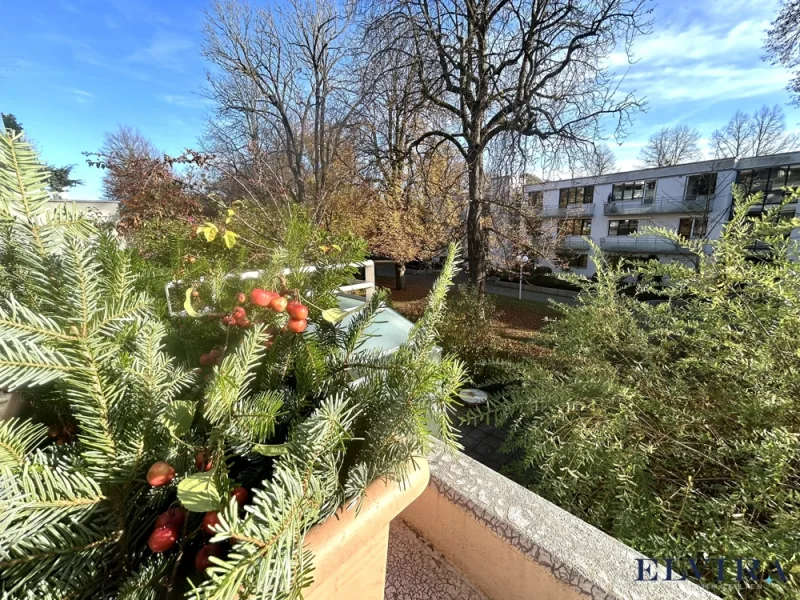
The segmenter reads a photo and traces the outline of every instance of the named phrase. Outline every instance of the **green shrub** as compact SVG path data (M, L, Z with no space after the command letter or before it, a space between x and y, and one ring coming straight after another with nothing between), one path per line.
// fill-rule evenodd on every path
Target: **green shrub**
M638 292L663 294L669 300L654 306L617 293L617 282L625 274L596 248L597 283L589 282L578 307L564 307L564 315L546 330L554 349L548 363L492 365L493 382L502 386L485 413L511 428L510 446L524 456L515 464L514 476L538 493L652 557L758 559L762 565L779 559L789 583L736 582L736 562L728 560L725 583L714 583L716 561L705 566L703 584L729 598L798 597L800 546L800 281L796 241L787 238L799 219L781 220L777 208L758 220L747 219L747 204L736 191L739 208L708 256L702 252L702 241L687 241L666 230L654 231L700 256L697 267L652 261L642 266ZM663 289L654 282L669 282Z
M473 365L479 361L487 359L491 355L492 323L496 308L493 296L486 294L480 294L474 286L466 284L457 286L449 298L446 316L439 328L439 338L441 347L447 352L454 353L469 365Z

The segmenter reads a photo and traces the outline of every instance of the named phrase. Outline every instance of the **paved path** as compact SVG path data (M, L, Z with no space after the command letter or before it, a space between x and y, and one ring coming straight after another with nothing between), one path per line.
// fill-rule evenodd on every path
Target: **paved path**
M556 296L542 293L523 290L522 299L544 303L548 303L552 300L573 306L577 303L575 299L562 296ZM416 281L429 280L431 285L439 273L428 271L418 271L407 269L406 274L407 279ZM518 298L518 289L491 285L487 283L486 290L489 294ZM390 261L376 261L376 275L380 277L394 278L395 275L394 266ZM455 280L457 284L468 283L468 275L462 271L457 276Z

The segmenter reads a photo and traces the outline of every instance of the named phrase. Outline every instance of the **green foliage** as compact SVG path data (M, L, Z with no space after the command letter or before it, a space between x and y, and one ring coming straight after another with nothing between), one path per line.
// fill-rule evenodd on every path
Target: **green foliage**
M30 148L18 136L0 136L0 252L4 275L0 292L0 388L23 389L34 410L33 420L11 420L0 425L0 589L7 598L197 598L295 598L311 578L303 534L347 500L357 505L369 484L379 478L402 479L409 460L426 452L431 434L454 444L454 432L449 417L452 399L465 376L460 362L450 357L433 360L434 344L454 270L455 247L431 295L428 310L403 345L390 355L364 351L365 331L385 308L385 297L379 292L345 323L325 321L321 313L336 304L335 290L352 276L352 269L334 267L364 249L355 237L334 246L300 217L286 222L286 244L274 246L259 278L246 283L275 286L309 304L312 327L304 334L278 333L286 316L247 306L255 325L240 330L209 317L163 320L143 286L133 253L121 250L113 236L99 234L90 223L69 212L47 212L46 173ZM176 547L162 555L151 554L146 543L157 513L179 502L191 512ZM221 510L215 540L231 550L204 574L185 576L202 539L197 512ZM209 275L193 282L212 309L229 310L242 283L209 258ZM168 461L176 470L175 480L161 487L149 487L145 474L155 461ZM253 501L243 515L229 493L236 484L250 488ZM203 370L185 366L213 348L220 352L220 362ZM76 427L71 434L58 425L54 442L43 425L53 414ZM313 272L301 269L307 259L320 268ZM182 256L185 248L171 248L164 255Z
M493 297L487 294L481 294L473 285L462 285L455 290L448 302L447 317L439 329L440 343L445 351L455 353L469 365L474 365L479 361L488 359L492 352L491 337L491 325L496 309Z
M511 428L509 447L522 453L513 474L533 490L650 556L757 558L764 564L778 559L790 580L789 584L735 583L735 561L729 561L725 584L715 584L713 575L702 582L714 591L730 598L798 597L798 532L800 528L800 411L800 289L796 242L788 234L800 225L800 219L780 219L778 207L756 221L747 217L748 206L737 190L738 209L718 241L710 241L714 253L705 255L700 241L687 241L668 231L656 232L698 255L696 268L680 263L662 264L654 260L642 266L637 292L663 294L669 301L652 305L618 293L618 283L626 274L596 248L597 282L584 282L589 291L546 332L555 351L546 364L490 364L490 382L500 386L486 413ZM709 576L716 568L716 561L705 568Z

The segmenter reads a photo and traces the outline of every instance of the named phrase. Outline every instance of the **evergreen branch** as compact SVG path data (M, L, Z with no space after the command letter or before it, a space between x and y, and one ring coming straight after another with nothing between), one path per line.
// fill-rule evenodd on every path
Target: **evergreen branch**
M60 378L75 369L61 352L34 344L12 338L5 340L0 338L0 388L10 390L18 389L22 387L39 386Z
M13 467L21 467L25 462L27 454L32 451L46 439L46 430L44 426L30 421L25 421L15 418L0 422L0 470Z

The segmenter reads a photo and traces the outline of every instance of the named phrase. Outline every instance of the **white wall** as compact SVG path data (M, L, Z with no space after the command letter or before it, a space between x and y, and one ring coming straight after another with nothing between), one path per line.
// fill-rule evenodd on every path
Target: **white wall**
M119 203L115 201L89 200L84 200L54 199L48 203L54 206L64 205L71 206L75 204L80 212L87 212L91 214L99 214L101 218L108 219L113 219L117 217L119 212Z

